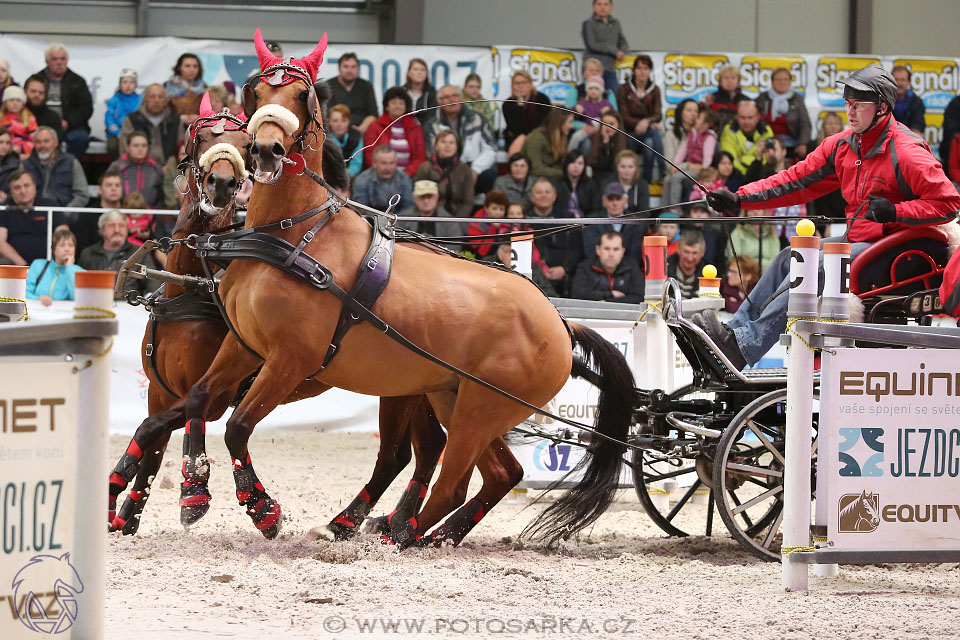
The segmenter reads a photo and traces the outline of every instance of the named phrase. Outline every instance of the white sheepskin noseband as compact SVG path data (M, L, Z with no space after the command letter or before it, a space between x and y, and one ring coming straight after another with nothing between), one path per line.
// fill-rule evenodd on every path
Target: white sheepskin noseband
M223 159L227 159L234 167L236 173L242 181L248 177L248 173L245 167L245 162L239 151L232 145L225 143L217 143L204 152L199 159L199 164L202 171L208 172L216 161Z
M250 119L248 123L248 131L255 135L260 125L266 122L274 122L282 128L286 135L291 136L300 128L299 120L296 115L289 110L282 106L277 104L268 104L259 108Z

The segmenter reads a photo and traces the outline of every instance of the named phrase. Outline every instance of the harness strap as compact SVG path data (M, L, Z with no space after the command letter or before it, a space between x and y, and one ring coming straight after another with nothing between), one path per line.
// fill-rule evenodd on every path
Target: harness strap
M178 397L168 386L159 372L156 363L154 344L156 344L156 330L157 320L155 315L151 313L148 321L149 337L145 352L150 370L154 380L159 385L161 389L171 397L177 399Z

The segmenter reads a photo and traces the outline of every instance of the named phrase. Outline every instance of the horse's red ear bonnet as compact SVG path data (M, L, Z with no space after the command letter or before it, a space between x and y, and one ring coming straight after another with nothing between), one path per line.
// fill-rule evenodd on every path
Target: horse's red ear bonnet
M209 92L205 92L199 107L199 117L187 130L187 134L189 138L195 138L200 129L205 128L211 128L214 134L218 135L228 131L237 131L243 128L246 118L242 116L238 116L228 113L215 113L211 105Z
M301 80L309 85L308 110L310 114L315 115L317 110L318 103L313 85L316 81L319 68L322 63L327 46L328 37L325 32L313 51L304 58L300 59L289 58L285 60L275 56L266 46L259 28L255 32L254 40L261 72L261 80L273 86L283 86L295 80ZM244 111L248 119L256 109L256 96L251 86L245 85L243 89L243 101ZM274 73L268 72L272 67L277 67Z

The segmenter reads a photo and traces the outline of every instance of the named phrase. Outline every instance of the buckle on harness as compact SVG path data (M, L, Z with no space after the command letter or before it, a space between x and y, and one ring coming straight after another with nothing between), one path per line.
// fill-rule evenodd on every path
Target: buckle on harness
M303 235L303 240L307 243L311 242L315 235L314 231L312 229L307 232Z
M280 222L280 228L285 230L290 228L294 225L292 219L285 219Z
M148 343L146 346L145 351L145 355L148 357L152 356L154 351L154 347L152 343Z

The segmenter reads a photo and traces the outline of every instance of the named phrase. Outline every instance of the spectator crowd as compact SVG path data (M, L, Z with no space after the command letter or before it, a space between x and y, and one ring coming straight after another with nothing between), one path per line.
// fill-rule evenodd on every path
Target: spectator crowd
M424 219L406 226L423 235L478 238L448 245L457 252L510 266L510 246L487 239L488 235L528 229L525 218L617 217L651 208L651 197L660 199L654 224L608 223L536 238L533 254L534 280L550 295L638 303L645 293L641 262L643 238L652 233L668 238L668 274L678 280L685 296L695 296L701 268L712 263L725 277L721 289L732 312L790 237L794 224L776 223L776 217L816 215L843 221L845 204L837 191L806 205L729 214L744 221L718 224L692 177L708 189L731 189L786 169L845 127L840 113L828 113L815 128L786 67L773 71L770 88L752 100L740 90L740 69L732 64L719 69L716 88L699 101L686 99L666 118L651 56L637 54L623 82L618 82L617 63L627 59L628 41L610 0L592 0L592 13L580 28L584 47L583 82L570 88L565 111L554 108L525 69L511 74L509 101L496 106L484 100L482 78L471 73L462 85L433 86L426 61L410 59L403 84L386 90L379 104L372 83L360 77L360 62L354 52L339 56L336 76L326 80L331 95L324 122L328 136L341 147L351 179L350 196L358 202L385 211L393 194L401 195L397 213ZM107 167L82 164L89 145L93 104L86 80L70 69L68 48L54 43L45 50L46 65L29 76L0 59L0 206L0 263L31 265L28 287L31 297L67 300L72 294L72 273L78 269L114 269L147 238L168 234L171 226L147 210L179 207L175 182L185 127L196 118L200 97L209 90L215 109L241 110L233 83L207 87L200 57L182 53L165 83L139 87L137 69L123 68L105 109ZM910 129L924 131L924 104L910 89L910 69L894 67L898 90L894 117ZM945 172L960 183L960 97L946 108L941 152ZM51 260L47 261L47 214L34 212L41 206L144 208L142 216L55 214ZM97 179L99 198L89 198L89 179ZM431 222L431 217L461 218L462 224ZM268 42L273 54L283 56L279 43ZM770 224L752 224L757 216L769 218Z

